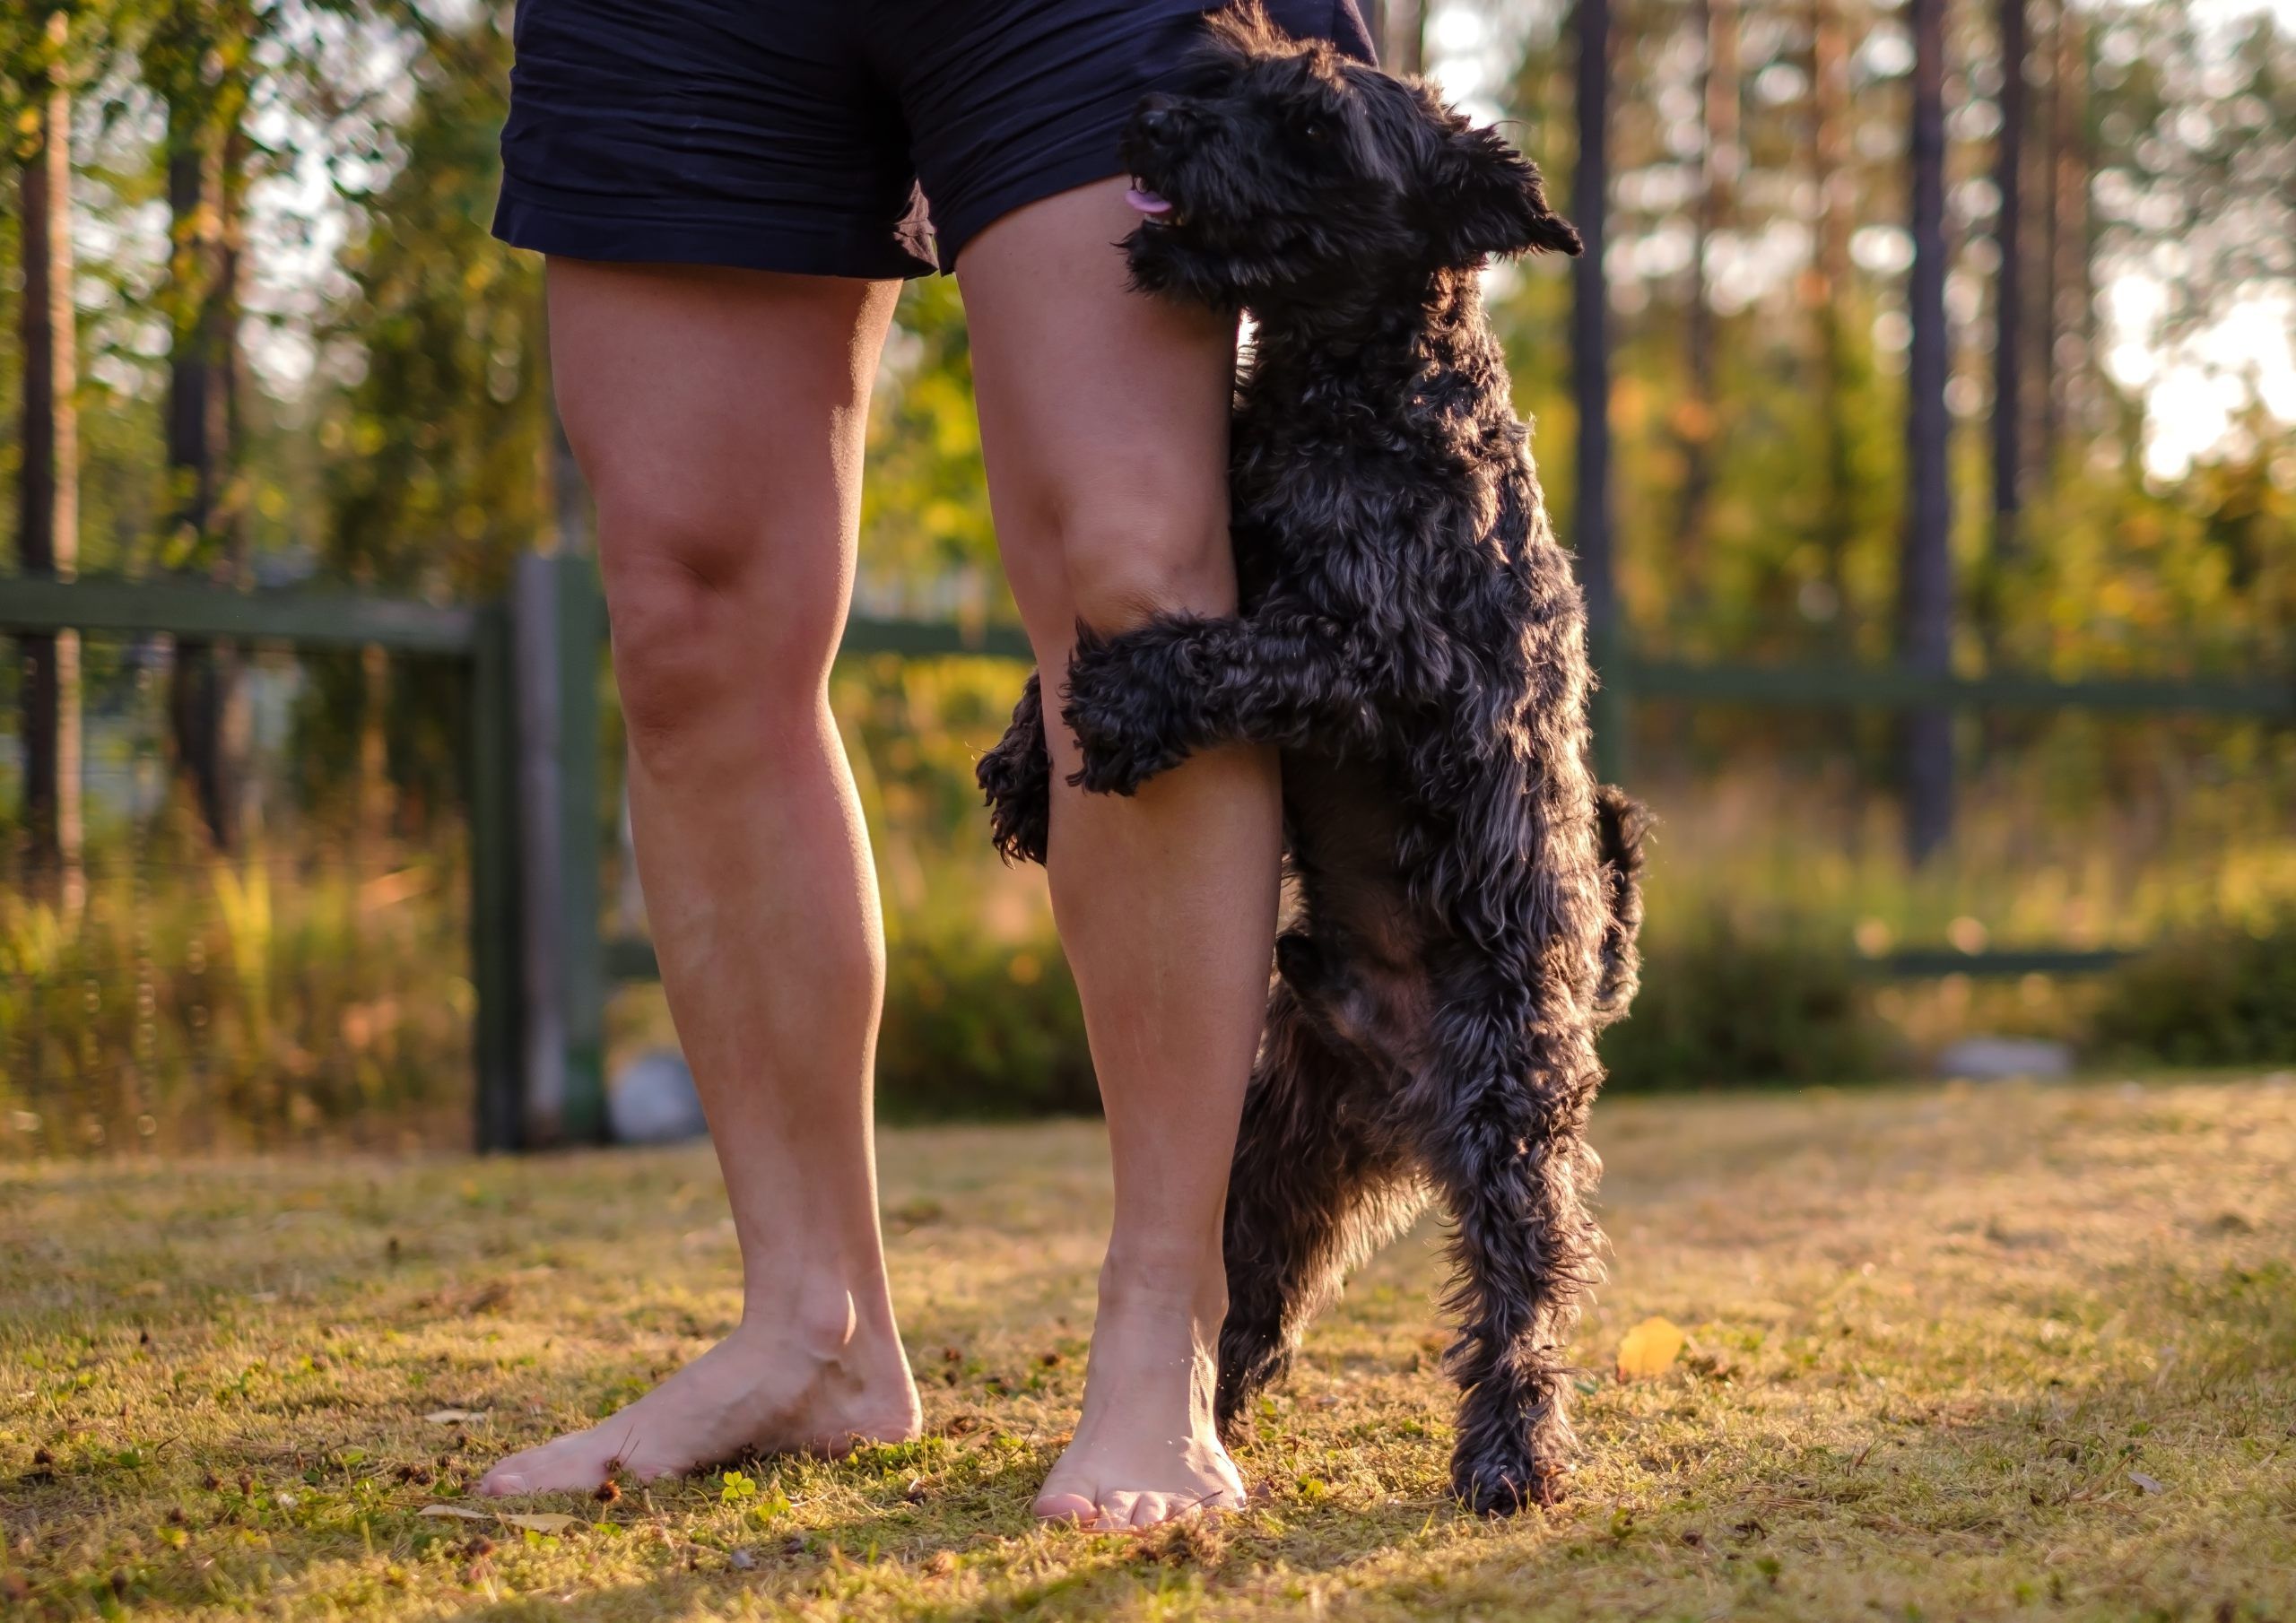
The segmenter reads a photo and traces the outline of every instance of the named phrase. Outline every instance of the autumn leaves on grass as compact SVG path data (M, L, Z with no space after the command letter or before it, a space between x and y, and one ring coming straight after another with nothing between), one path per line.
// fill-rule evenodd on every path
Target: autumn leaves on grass
M1654 1316L1634 1326L1622 1340L1616 1358L1616 1375L1621 1383L1659 1377L1671 1369L1686 1344L1686 1334L1670 1320Z

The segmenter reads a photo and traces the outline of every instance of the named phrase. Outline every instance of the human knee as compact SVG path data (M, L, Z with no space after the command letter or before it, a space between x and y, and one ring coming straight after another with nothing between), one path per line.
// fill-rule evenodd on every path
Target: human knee
M1060 526L1059 540L1070 598L1078 619L1100 631L1111 632L1128 629L1160 612L1226 613L1234 608L1234 573L1223 507L1201 500L1165 499L1150 495L1106 495L1076 508Z
M624 722L633 750L660 766L686 752L682 746L786 718L811 718L816 710L835 640L838 595L832 587L810 593L796 579L765 586L763 560L777 551L771 534L753 519L657 507L637 513L606 514L603 568Z

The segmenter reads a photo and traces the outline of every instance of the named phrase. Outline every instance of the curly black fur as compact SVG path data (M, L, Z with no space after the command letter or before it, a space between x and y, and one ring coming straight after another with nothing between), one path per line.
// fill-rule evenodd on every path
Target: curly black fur
M1600 1167L1583 1134L1601 1074L1594 1039L1634 993L1642 812L1586 768L1587 669L1580 594L1553 534L1477 284L1487 255L1578 247L1528 162L1413 83L1280 35L1254 9L1219 15L1186 93L1147 100L1126 132L1126 161L1174 209L1125 243L1136 284L1150 293L1254 313L1257 352L1239 383L1232 434L1233 528L1244 609L1236 619L1169 614L1113 637L1081 628L1062 713L1081 743L1084 788L1124 794L1198 750L1235 740L1280 746L1296 917L1285 934L1234 1164L1224 1232L1231 1302L1220 1348L1219 1418L1232 1436L1350 1267L1438 1193L1451 1216L1457 1334L1448 1365L1463 1391L1452 1480L1467 1505L1497 1513L1556 1497L1571 1446L1563 1349L1601 1244L1587 1202ZM1041 860L1049 788L1039 686L1032 676L1006 737L980 765L1002 850Z

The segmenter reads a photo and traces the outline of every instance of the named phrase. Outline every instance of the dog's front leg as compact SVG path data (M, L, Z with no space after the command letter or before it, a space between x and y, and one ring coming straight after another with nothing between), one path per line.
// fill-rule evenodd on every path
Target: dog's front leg
M1139 784L1201 749L1231 742L1289 746L1367 732L1376 724L1363 656L1343 629L1329 620L1272 603L1242 619L1162 613L1133 630L1105 638L1080 626L1063 714L1082 746L1083 766L1072 780L1092 791L1131 794Z
M1008 862L1044 862L1048 847L1051 768L1045 731L1039 673L1031 672L1003 738L976 763L976 777L990 810L993 843Z
M1405 1143L1380 1123L1378 1103L1387 1078L1361 1052L1332 1039L1289 985L1278 985L1270 1002L1266 1031L1245 1100L1230 1180L1222 1234L1230 1302L1220 1340L1216 1413L1222 1436L1232 1444L1250 1431L1256 1398L1288 1369L1308 1322L1336 1296L1347 1270L1404 1228L1423 1204L1423 1188L1413 1175Z

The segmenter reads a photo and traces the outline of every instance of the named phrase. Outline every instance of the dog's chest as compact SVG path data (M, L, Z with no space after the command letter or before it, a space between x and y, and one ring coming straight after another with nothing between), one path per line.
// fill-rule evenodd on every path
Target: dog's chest
M1241 580L1248 602L1282 585L1329 613L1388 615L1399 611L1404 600L1433 594L1428 607L1471 577L1510 575L1521 549L1523 521L1535 499L1519 439L1494 446L1470 431L1431 432L1426 427L1318 433L1311 421L1283 419L1279 408L1264 407L1237 419L1231 483L1231 519Z

